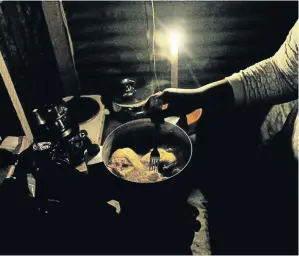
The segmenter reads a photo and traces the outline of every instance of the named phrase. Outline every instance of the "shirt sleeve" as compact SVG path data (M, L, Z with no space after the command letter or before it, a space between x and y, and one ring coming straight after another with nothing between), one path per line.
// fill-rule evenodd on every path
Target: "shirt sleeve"
M297 21L289 33L286 39L274 56L264 60L226 78L232 86L234 93L236 105L249 105L257 103L279 104L298 98L298 19Z

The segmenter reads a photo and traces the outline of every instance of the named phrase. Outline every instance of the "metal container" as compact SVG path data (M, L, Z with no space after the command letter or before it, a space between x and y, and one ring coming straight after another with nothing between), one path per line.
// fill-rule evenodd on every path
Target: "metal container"
M105 166L106 172L105 178L112 188L115 195L119 200L128 202L129 201L133 202L141 198L142 198L147 205L152 201L156 201L159 199L168 198L167 200L176 196L179 192L178 186L184 186L184 181L188 174L187 168L192 156L192 144L190 139L184 130L177 126L168 122L161 124L159 141L162 148L172 148L178 160L178 167L180 171L164 180L152 183L138 183L129 181L121 178L114 174L108 169L108 165L111 155L118 149L128 147L132 149L138 154L143 155L149 152L154 147L153 138L155 131L154 125L150 119L140 119L138 120L130 121L120 126L110 133L104 142L101 152L102 152L102 162Z
M133 78L124 78L117 87L115 86L113 99L112 104L112 108L115 118L124 121L130 121L147 117L147 114L145 110L145 106L149 98L156 92L161 91L166 88L170 86L169 81L163 80L154 80L144 84L137 83Z

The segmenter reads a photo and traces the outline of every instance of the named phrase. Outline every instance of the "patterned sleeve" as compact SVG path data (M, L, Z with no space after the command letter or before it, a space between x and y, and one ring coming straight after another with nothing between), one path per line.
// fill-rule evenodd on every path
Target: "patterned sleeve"
M298 96L298 20L289 33L285 41L273 57L271 57L230 76L226 78L232 86L235 96L237 106L238 105L261 103L277 104L296 99Z

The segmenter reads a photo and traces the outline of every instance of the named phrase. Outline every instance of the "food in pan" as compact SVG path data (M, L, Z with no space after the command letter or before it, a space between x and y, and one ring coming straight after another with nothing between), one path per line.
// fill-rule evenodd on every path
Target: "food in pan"
M158 148L158 150L160 154L160 162L163 163L173 163L177 160L174 154L170 152L168 152L164 149L160 148ZM145 165L149 166L150 158L150 156L151 152L148 152L147 154L142 157L140 161Z
M149 171L150 152L149 152L143 156L139 156L136 152L129 148L123 148L115 151L112 155L108 164L109 170L118 176L124 179L134 182L142 183L146 183L157 182L167 178L168 174L166 177L159 172ZM157 148L160 153L160 167L165 167L172 165L174 166L177 160L174 154L162 148ZM162 168L164 171L171 172L171 168Z

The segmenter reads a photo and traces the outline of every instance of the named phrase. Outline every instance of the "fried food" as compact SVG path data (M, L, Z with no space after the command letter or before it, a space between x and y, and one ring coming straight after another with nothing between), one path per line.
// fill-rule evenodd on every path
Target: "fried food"
M141 162L140 163L140 158L132 149L128 148L122 148L124 149L119 149L114 152L111 158L113 159L116 158L126 159L127 162L131 163L131 165L135 168L139 169L143 169L144 168Z
M114 152L111 157L108 166L109 170L120 177L130 181L141 183L147 183L156 182L164 179L161 173L153 171L149 171L150 152L145 155L146 156L141 157L137 154L130 148L122 148L124 149L119 149ZM163 149L157 148L160 153L160 161L166 163L172 163L176 161L176 158L173 153L170 153Z
M121 177L126 177L130 172L134 170L134 166L132 166L131 162L129 162L127 158L123 157L117 158L119 157L112 157L109 163L110 170L117 175Z
M158 150L160 154L160 162L162 163L166 163L168 164L173 163L177 160L174 154L166 151L165 149L159 148L158 149ZM140 159L141 163L148 166L150 161L150 153L152 152L149 152Z
M122 148L124 149L119 149L115 151L112 155L109 163L109 167L112 172L119 176L124 178L129 175L129 173L135 170L135 169L139 170L144 168L141 162L140 163L140 158L132 149L128 148Z

